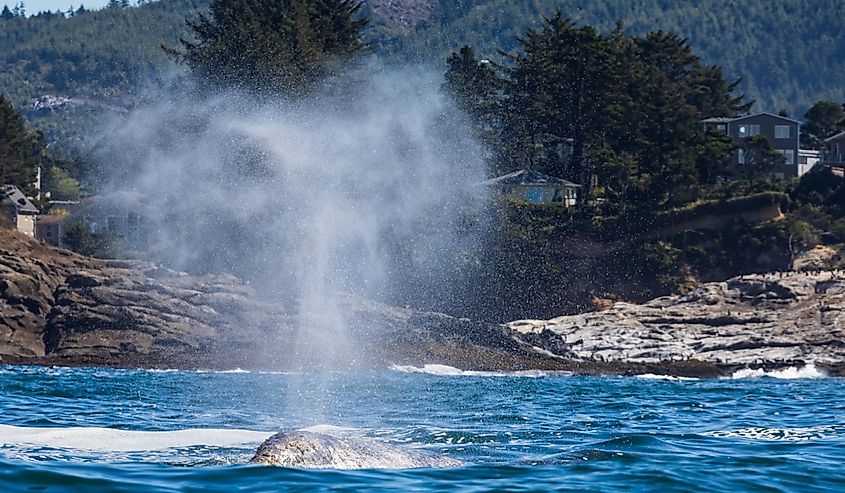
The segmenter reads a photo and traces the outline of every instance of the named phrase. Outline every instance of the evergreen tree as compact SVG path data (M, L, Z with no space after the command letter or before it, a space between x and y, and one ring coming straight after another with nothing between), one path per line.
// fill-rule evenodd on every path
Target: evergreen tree
M804 116L806 121L801 130L801 143L803 147L818 149L822 146L824 139L842 130L845 126L845 111L843 111L843 107L832 101L818 101L808 110Z
M499 103L498 94L502 87L502 81L498 76L493 63L488 60L477 60L471 47L465 45L457 53L453 53L447 60L447 69L443 86L445 93L454 100L458 107L469 119L473 125L476 138L486 144L487 158L494 172L506 170L503 149L497 145L502 130L499 124Z
M486 115L491 114L494 110L493 102L496 96L496 92L501 84L490 61L486 60L479 61L471 47L464 45L458 52L450 55L446 60L447 66L444 86L445 92L454 99L461 110L472 119L478 122Z
M457 103L484 130L495 130L491 147L502 151L505 171L529 167L582 184L580 199L589 200L596 177L602 194L613 204L634 204L653 211L658 206L673 206L695 199L700 183L712 183L729 173L725 160L735 146L726 136L705 132L700 121L709 116L735 116L747 111L752 103L735 94L739 81L728 83L719 67L703 64L692 51L688 40L674 33L657 31L638 37L626 34L621 23L606 35L589 26L578 26L558 11L554 17L545 19L541 27L517 39L519 50L505 55L505 65L482 66L468 46L447 59L446 87Z
M518 39L522 52L508 57L512 64L505 72L507 81L503 104L503 116L506 126L514 130L513 142L523 142L528 152L513 154L515 167L536 166L545 172L587 185L590 177L587 161L587 149L599 141L611 118L610 104L617 82L617 75L612 62L608 40L591 27L578 27L558 10L554 17L545 20L540 30L529 30L525 37Z
M45 153L40 134L30 129L23 117L4 96L0 95L0 164L0 184L12 184L17 186L26 193L31 191L35 177L37 166L41 163Z
M200 14L199 19L186 21L194 40L181 39L182 50L163 47L171 56L187 65L195 77L215 88L234 88L260 94L280 94L295 95L304 93L316 82L345 69L366 46L360 37L367 20L357 17L362 4L347 0L213 0L208 15Z
M7 5L4 5L4 6L1 13L0 11L0 18L5 19L10 19L15 17L15 14L9 9Z
M763 179L784 163L785 159L782 153L773 150L769 141L764 135L756 135L745 139L741 146L744 152L745 163L740 166L740 170L745 174L748 179L753 180Z

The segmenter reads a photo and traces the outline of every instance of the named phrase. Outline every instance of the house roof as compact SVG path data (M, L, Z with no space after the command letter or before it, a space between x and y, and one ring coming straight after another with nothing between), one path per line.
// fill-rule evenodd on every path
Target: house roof
M826 142L829 142L835 140L836 140L844 136L845 136L845 131L844 131L833 135L823 140Z
M494 178L481 183L488 186L495 185L555 185L566 188L575 188L581 186L569 181L541 173L535 170L524 169Z
M1 186L6 198L5 200L13 204L19 213L30 214L38 214L39 212L38 208L14 185L7 185L9 184Z
M703 123L724 123L738 121L758 116L765 115L784 120L795 123L800 125L803 123L797 120L767 112L758 112L758 113L736 117L715 117L707 118L702 120Z

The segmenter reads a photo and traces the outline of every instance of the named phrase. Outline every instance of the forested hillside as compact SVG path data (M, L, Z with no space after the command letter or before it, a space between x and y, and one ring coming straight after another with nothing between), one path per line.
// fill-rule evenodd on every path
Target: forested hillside
M634 3L626 0L535 0L516 2L509 0L369 0L361 11L372 18L365 34L376 52L393 62L420 61L445 67L446 56L464 44L472 45L480 57L497 57L498 48L515 48L515 37L559 8L578 23L594 25L608 32L619 19L632 35L656 29L672 31L689 38L693 49L708 63L720 64L729 79L743 78L739 91L757 100L756 109L775 111L783 109L800 118L812 102L822 99L845 100L845 64L841 63L845 47L845 20L838 0L742 0L640 0ZM186 34L184 19L207 7L207 0L163 0L129 8L113 8L81 13L68 18L58 14L0 18L0 91L20 107L45 94L65 95L90 104L112 106L124 106L139 85L161 76L173 67L160 48L160 44L177 45L178 36Z
M517 46L513 38L539 23L541 15L550 16L557 7L575 21L609 31L619 19L631 34L640 34L657 29L675 32L690 39L692 48L707 62L721 65L728 77L742 77L741 91L758 101L757 109L774 111L785 109L799 118L814 101L822 99L845 100L845 65L841 56L845 51L845 19L842 2L835 0L668 0L533 0L514 2L510 0L440 0L440 4L426 21L409 30L395 29L382 34L382 51L395 55L396 59L420 55L442 61L447 54L463 44L472 45L480 55L495 56L498 47L512 48Z
M18 17L0 19L0 62L3 66L0 77L0 90L18 104L28 103L31 98L47 94L97 99L102 102L113 102L119 104L135 91L137 83L160 74L167 61L160 47L163 42L173 43L184 30L184 20L187 14L208 3L201 0L167 0L130 8L107 8L102 10L81 12L69 17L57 14L42 14L28 18Z

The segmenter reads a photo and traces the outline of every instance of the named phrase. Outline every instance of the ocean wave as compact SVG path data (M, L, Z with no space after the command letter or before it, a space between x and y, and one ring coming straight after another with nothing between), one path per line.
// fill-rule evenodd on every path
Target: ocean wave
M0 444L7 446L43 447L101 452L138 452L200 446L221 447L240 447L256 445L269 437L271 432L240 429L188 429L172 431L138 431L96 427L23 427L8 425L0 425Z
M439 364L427 364L422 367L417 367L409 365L390 365L389 370L405 373L417 373L441 376L469 376L492 377L524 377L533 378L544 377L548 375L547 373L539 370L529 370L506 372L482 371L463 370L451 366Z
M779 370L766 371L762 369L754 369L748 368L739 370L733 373L730 378L735 379L755 378L766 377L780 379L810 379L827 378L826 374L811 363L799 368L795 367L791 367Z
M643 374L635 375L636 378L651 380L656 380L679 381L696 381L701 379L693 377L675 376L670 375L656 374L649 373L647 374Z
M830 439L838 437L845 427L842 425L824 425L813 427L777 428L765 428L755 427L733 430L720 430L702 433L705 435L720 438L739 438L751 440L770 441L804 441Z

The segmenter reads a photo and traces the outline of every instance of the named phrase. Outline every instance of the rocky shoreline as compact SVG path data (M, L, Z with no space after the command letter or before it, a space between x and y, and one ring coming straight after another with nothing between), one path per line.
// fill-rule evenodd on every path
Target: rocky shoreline
M607 310L545 320L522 320L499 326L440 314L393 307L351 296L342 297L341 305L354 352L345 352L334 362L345 368L386 368L392 365L444 364L468 370L516 371L533 369L588 374L659 374L702 377L724 376L743 368L777 369L812 364L831 375L845 375L845 273L821 272L746 276L705 285L685 295L659 298L642 305L616 303ZM224 275L192 276L147 262L98 260L57 249L12 232L0 231L0 363L19 364L145 368L284 370L310 368L309 360L298 353L297 317L281 307L260 300L253 288L235 277Z

